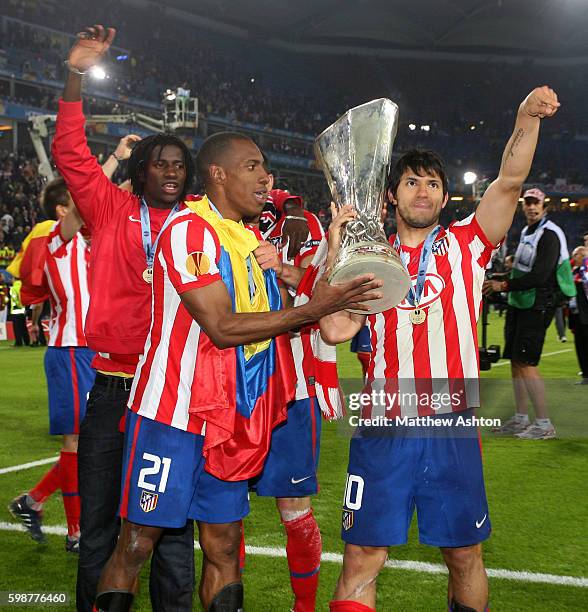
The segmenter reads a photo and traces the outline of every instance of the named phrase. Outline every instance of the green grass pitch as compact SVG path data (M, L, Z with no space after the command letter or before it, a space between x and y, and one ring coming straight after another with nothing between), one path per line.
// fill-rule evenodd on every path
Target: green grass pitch
M560 438L550 441L523 441L512 439L497 439L483 430L485 474L494 534L483 546L487 568L520 571L561 576L588 577L587 539L588 511L588 388L573 386L578 368L570 333L567 345L558 342L553 327L549 330L541 365L553 420ZM0 345L0 469L56 455L61 441L48 435L45 379L42 366L43 349L13 348L3 341ZM63 551L63 535L49 535L47 546L38 546L26 534L9 530L6 523L15 524L5 505L16 495L30 488L49 466L42 466L0 475L0 568L0 591L67 591L71 598L70 606L48 608L56 610L74 609L76 559ZM341 553L340 509L346 470L348 440L341 425L330 423L323 428L320 473L321 491L313 503L323 537L324 552ZM574 611L588 609L588 587L490 577L491 609L501 611ZM413 570L386 568L379 578L378 611L445 611L446 576ZM292 602L285 559L249 553L245 572L246 608L249 612L288 611ZM247 545L282 549L286 542L273 501L252 496L251 515L245 520ZM482 375L483 416L509 417L513 404L508 365L498 365ZM409 544L391 550L390 559L441 563L439 550L419 545L414 523ZM322 562L318 609L326 610L340 567L336 562ZM339 351L340 377L350 380L358 378L359 364L344 345ZM53 496L45 506L46 526L65 526L60 496ZM492 314L488 341L501 344L503 320ZM145 569L135 610L150 611ZM198 572L200 567L200 553L196 551ZM46 609L39 605L27 609Z

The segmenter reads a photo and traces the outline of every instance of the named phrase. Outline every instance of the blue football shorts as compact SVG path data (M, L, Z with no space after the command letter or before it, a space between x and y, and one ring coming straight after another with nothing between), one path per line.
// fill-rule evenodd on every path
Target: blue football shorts
M322 418L320 407L316 398L312 397L291 402L288 408L287 420L276 427L272 434L270 449L261 474L250 481L250 488L260 496L275 497L304 497L316 494L318 490L317 472L319 459Z
M124 458L121 492L120 516L134 523L160 527L173 528L182 527L190 519L211 523L230 523L244 518L249 513L248 480L228 482L218 479L204 470L205 460L202 454L204 436L181 430L139 415L129 409L126 422Z
M90 366L95 353L87 347L48 347L45 354L44 363L48 389L49 407L50 435L79 434L79 426L85 415L87 399L95 378L95 370Z
M366 546L389 546L405 544L415 508L417 512L420 543L439 547L461 547L475 544L489 538L491 527L484 483L480 442L477 427L464 425L458 432L453 425L448 428L402 428L393 433L387 426L381 435L356 436L351 441L342 517L342 538L345 542ZM436 415L455 419L460 415L466 419L474 414L472 409L451 415Z

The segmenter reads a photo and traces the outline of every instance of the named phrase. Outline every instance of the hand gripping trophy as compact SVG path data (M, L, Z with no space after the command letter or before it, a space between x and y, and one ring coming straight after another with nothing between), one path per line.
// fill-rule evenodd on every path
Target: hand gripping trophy
M398 105L387 99L378 99L351 109L318 136L315 142L315 154L328 182L333 199L338 208L346 204L352 204L358 216L346 225L343 231L341 245L328 280L332 283L343 283L369 271L385 283L381 289L384 297L367 302L370 312L350 310L359 314L371 314L385 311L395 306L404 299L411 285L411 281L397 253L386 239L381 218L393 145L398 125Z

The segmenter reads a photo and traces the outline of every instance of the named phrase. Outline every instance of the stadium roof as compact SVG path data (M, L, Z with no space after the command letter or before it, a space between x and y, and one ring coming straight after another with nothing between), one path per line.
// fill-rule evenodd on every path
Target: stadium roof
M514 58L530 57L541 63L568 63L578 58L588 59L588 2L584 0L411 0L292 0L163 0L165 5L188 12L204 20L208 25L238 36L264 37L268 43L294 50L331 53L374 53L389 55L420 55L425 56L454 55L481 59L490 55Z

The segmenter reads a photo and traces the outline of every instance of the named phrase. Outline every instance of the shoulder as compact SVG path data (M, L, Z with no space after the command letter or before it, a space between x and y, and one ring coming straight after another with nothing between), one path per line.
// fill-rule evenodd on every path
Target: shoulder
M548 225L545 227L542 235L538 242L538 245L545 246L559 245L560 241L559 232L555 228Z
M204 250L218 253L220 250L220 244L218 236L213 226L199 215L188 208L185 208L176 214L162 235L161 242L162 248L169 248L178 243L185 245L189 250Z

